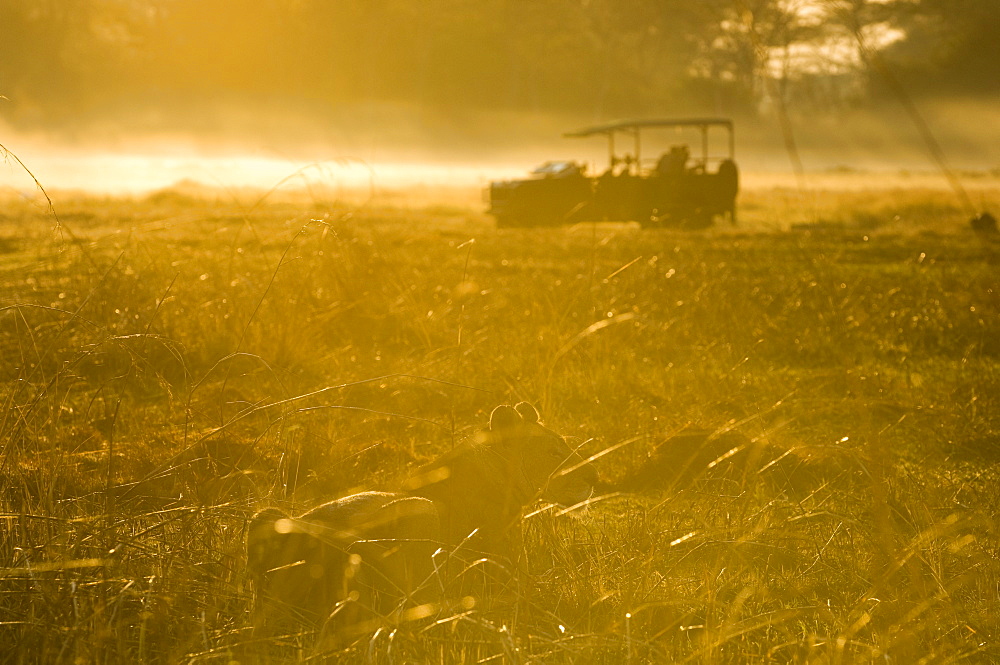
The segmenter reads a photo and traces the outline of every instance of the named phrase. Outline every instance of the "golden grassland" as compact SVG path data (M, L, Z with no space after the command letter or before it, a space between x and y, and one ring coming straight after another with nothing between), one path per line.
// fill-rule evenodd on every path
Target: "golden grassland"
M1000 309L997 243L968 232L966 215L940 190L895 186L878 190L757 188L741 196L741 226L690 233L607 225L501 231L475 209L462 205L353 207L307 195L244 204L167 192L141 199L55 198L61 226L34 202L5 201L0 223L0 662L289 662L728 663L983 662L1000 659ZM253 631L242 541L248 517L265 505L301 509L360 488L389 487L484 423L492 406L522 400L535 402L551 427L576 439L612 488L642 466L653 449L687 427L739 432L772 452L766 462L714 460L685 480L638 493L610 492L567 514L544 507L523 520L524 554L513 587L490 605L379 631L359 644L324 653L308 633L264 636ZM1000 190L994 182L974 195L996 211Z

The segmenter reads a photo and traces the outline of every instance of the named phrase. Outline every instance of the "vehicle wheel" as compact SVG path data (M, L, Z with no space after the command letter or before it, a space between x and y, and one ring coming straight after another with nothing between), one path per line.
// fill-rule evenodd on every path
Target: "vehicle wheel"
M682 228L688 230L700 230L708 228L713 224L712 214L699 209L693 211L686 217L682 223Z

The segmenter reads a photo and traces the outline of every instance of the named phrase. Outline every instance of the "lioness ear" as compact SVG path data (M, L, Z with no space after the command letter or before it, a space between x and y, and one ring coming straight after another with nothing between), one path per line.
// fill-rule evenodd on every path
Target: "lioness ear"
M521 402L516 405L515 409L523 418L527 423L535 423L539 422L540 417L534 406L527 402Z
M248 533L251 538L258 538L271 533L275 531L274 526L277 521L289 517L282 511L275 508L269 508L260 511L254 515L248 526Z
M522 417L515 408L508 405L500 405L493 410L490 417L489 429L493 431L511 428L514 427L522 422Z

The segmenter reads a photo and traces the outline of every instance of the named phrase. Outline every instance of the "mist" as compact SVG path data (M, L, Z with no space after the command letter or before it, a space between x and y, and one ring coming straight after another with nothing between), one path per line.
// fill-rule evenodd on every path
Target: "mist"
M636 3L625 13L609 1L556 2L527 8L508 1L441 0L418 7L399 1L317 3L306 0L274 0L249 7L224 1L163 0L150 2L76 0L70 3L6 3L0 10L3 56L0 61L0 140L47 187L121 193L148 191L186 181L214 187L270 187L286 179L312 179L343 187L482 186L492 179L514 176L547 159L575 159L603 168L604 144L561 138L565 131L622 118L725 116L736 122L737 160L746 172L787 172L794 164L778 120L785 115L805 170L928 171L936 168L898 97L901 90L924 117L953 169L990 172L999 166L991 147L1000 141L1000 87L994 57L1000 31L993 2L907 3L768 2ZM35 183L9 158L0 171L0 186L29 191ZM852 41L851 27L858 21L871 33L894 35L865 52L862 38Z

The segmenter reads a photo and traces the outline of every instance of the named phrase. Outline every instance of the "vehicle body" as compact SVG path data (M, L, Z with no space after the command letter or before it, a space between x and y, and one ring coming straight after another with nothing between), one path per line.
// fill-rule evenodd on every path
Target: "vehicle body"
M549 162L534 170L527 179L492 182L489 189L489 213L496 218L498 226L550 226L568 223L599 221L635 221L645 226L669 226L699 228L711 225L716 216L726 216L735 225L735 205L739 176L734 157L733 123L728 119L706 118L700 119L627 121L592 127L569 133L567 137L606 136L609 146L609 167L600 175L588 174L585 165L569 161ZM692 158L687 144L677 144L651 161L644 161L641 154L642 132L656 129L694 130L700 133L700 154ZM727 133L725 154L711 154L709 132L721 130ZM631 147L619 155L615 140L623 135L631 140Z

